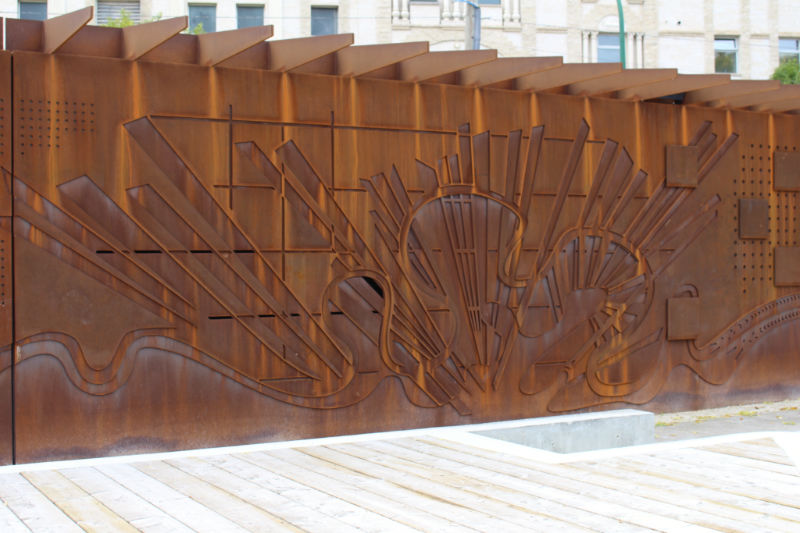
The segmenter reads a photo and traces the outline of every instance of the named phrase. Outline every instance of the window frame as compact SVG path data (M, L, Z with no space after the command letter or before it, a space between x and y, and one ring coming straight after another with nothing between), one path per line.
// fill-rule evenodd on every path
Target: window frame
M621 50L619 38L619 33L599 32L598 31L596 43L597 50L596 61L598 63L621 63ZM616 59L611 61L605 60L601 60L601 51L605 51L612 50L616 50ZM601 37L612 37L614 41L614 46L610 46L606 44L601 44Z
M800 63L800 38L796 37L779 37L779 42L778 49L779 59L778 64L781 65L785 63L787 59L789 60L793 59L799 63ZM794 49L782 48L781 44L788 42L794 42Z
M198 2L196 3L188 3L187 7L188 25L188 29L189 31L193 30L197 23L192 24L192 12L191 14L193 8L213 8L213 21L214 25L212 30L209 30L204 24L203 29L204 33L212 33L216 32L217 7L217 3L208 3Z
M714 37L714 72L724 74L738 74L739 70L738 54L739 50L738 46L739 42L739 37L723 35ZM725 70L718 70L718 54L722 53L733 54L733 70L729 71ZM724 42L732 42L733 44L732 48L722 48L717 45Z
M47 19L47 1L35 1L27 0L25 1L18 1L18 18L25 20L38 20L42 21ZM22 8L23 4L28 5L44 5L44 18L31 18L27 17L23 19L22 12Z
M236 6L237 29L242 28L260 26L264 25L265 8L265 4L251 4L245 3L241 4L237 3ZM254 24L247 26L240 26L240 8L249 9L260 9L260 13L261 15L259 24Z
M310 33L312 36L316 36L338 34L339 30L338 11L338 6L322 5L310 5ZM333 21L334 25L333 32L314 32L315 24L315 18L314 16L315 12L320 13L325 12L334 13ZM322 22L329 22L328 19Z

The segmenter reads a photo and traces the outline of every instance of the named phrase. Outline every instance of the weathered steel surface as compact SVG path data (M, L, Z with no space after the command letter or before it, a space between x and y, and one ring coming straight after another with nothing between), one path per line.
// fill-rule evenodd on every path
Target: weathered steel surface
M12 372L11 368L13 353L13 310L12 213L11 176L8 171L11 167L12 130L11 125L11 54L3 51L0 55L0 166L2 166L2 181L0 181L0 464L11 463L13 456Z
M11 287L5 284L0 361L0 460L9 461L11 356L14 352L16 460L24 461L261 441L543 415L640 403L654 409L701 406L776 395L800 388L800 309L796 169L791 163L797 150L800 116L726 108L720 100L751 97L749 105L789 100L765 96L785 89L761 85L739 90L736 82L682 77L671 70L626 72L590 65L561 66L560 59L506 61L484 53L429 54L424 43L352 47L349 35L261 43L270 28L200 37L176 34L185 22L164 21L134 31L84 26L85 14L48 24L9 20L1 97L4 148L3 242L10 242L13 187L14 340L11 336ZM687 86L702 105L682 106L640 100ZM10 250L2 246L2 267L12 269Z

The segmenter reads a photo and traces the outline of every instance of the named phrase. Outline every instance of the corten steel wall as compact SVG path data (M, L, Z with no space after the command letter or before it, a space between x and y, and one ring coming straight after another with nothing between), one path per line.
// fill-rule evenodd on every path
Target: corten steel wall
M209 42L180 35L134 61L99 55L120 56L119 30L80 30L55 53L46 53L47 28L20 23L7 31L16 51L0 55L0 151L4 180L0 218L0 392L0 461L10 462L13 435L17 462L172 449L516 418L637 404L653 409L688 408L777 396L800 388L798 201L799 116L490 88L269 70L228 50L228 65L198 66ZM341 72L344 55L334 56L339 65L308 70ZM11 421L11 374L14 378L14 428Z

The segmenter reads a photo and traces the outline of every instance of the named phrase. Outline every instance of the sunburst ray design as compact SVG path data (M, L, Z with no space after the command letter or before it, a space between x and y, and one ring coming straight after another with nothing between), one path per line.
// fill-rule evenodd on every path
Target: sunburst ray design
M589 138L590 126L582 120L560 172L560 178L545 211L533 211L545 141L544 126L506 134L502 175L491 177L492 134L472 134L467 124L458 129L456 153L434 162L416 161L417 193L394 167L361 181L369 199L370 228L356 226L297 144L291 140L278 147L276 163L254 142L237 143L235 153L301 217L322 242L330 242L332 279L322 295L321 316L310 311L318 302L303 301L273 267L230 209L223 207L152 121L146 118L125 124L128 134L162 173L138 180L127 191L127 205L117 205L86 175L60 185L61 202L58 206L18 180L13 180L18 208L16 234L53 254L162 318L175 339L139 333L148 349L164 349L224 372L246 386L284 402L307 407L337 408L363 400L384 378L399 377L409 401L422 406L452 406L461 414L471 413L471 403L504 386L505 371L511 362L524 368L518 390L533 395L552 387L561 373L572 383L582 378L597 395L614 399L654 386L650 375L611 379L608 370L656 341L661 333L636 331L653 304L653 283L715 217L719 196L713 196L688 216L674 216L696 189L659 186L642 202L647 174L636 169L629 153L612 140L605 141L579 208L565 209ZM208 355L192 345L201 309L216 309L255 348L252 354ZM125 379L93 376L74 341L64 341L59 360L74 359L76 386L106 394ZM697 148L701 182L735 141L734 135L718 147L707 123L689 143ZM120 348L106 373L129 372L136 350ZM537 353L522 353L520 343L526 339L537 339ZM137 249L164 254L159 262L147 262ZM28 353L39 353L38 339L30 339Z

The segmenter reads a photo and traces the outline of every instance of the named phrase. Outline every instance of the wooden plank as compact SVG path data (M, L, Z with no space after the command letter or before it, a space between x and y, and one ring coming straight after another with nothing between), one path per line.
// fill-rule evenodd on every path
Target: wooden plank
M788 482L791 478L796 478L800 472L791 461L782 463L760 458L756 454L752 454L745 455L742 449L738 449L739 453L731 453L738 450L734 447L723 448L719 451L702 448L696 448L691 451L706 460L713 460L717 463L723 463L740 466L753 472L777 479L781 479ZM686 451L681 451L681 453L686 453Z
M546 465L536 463L517 457L492 453L488 451L468 448L458 451L447 440L446 448L424 439L403 439L396 442L401 445L407 445L436 457L436 461L447 461L451 468L477 467L487 472L500 473L513 478L532 480L546 487L551 491L558 491L572 505L600 515L621 520L645 528L663 531L692 527L699 531L713 531L706 526L707 518L701 513L693 513L668 502L657 501L635 494L627 494L621 491L570 479L558 465ZM613 502L624 502L623 506Z
M794 485L789 485L754 476L752 472L741 468L735 469L725 465L715 464L711 467L707 467L704 459L672 453L669 455L630 457L629 461L641 468L648 468L651 472L656 470L672 478L682 480L717 490L721 490L769 502L778 506L784 506L800 510L800 501L796 479Z
M60 509L28 481L19 474L0 476L0 498L11 511L29 528L34 531L82 532L81 528Z
M393 524L379 515L363 516L354 516L360 514L340 509L339 514L347 514L356 518L353 525L337 519L335 515L325 515L306 505L305 494L292 498L287 496L283 488L269 482L259 484L253 480L245 478L251 473L244 473L240 470L238 474L215 464L201 459L186 458L169 461L169 463L189 474L204 480L254 505L271 513L304 530L320 529L326 527L334 529L338 532L354 532L362 530L353 526L362 524L363 519L367 519L371 528L376 527L390 528ZM254 470L250 465L247 470Z
M189 527L164 512L127 488L93 468L83 467L60 470L61 474L78 486L119 516L138 529L156 532L192 531Z
M430 52L398 63L398 79L405 81L416 81L420 82L444 75L493 60L497 58L497 50L468 50L464 51L452 51Z
M84 530L107 530L136 532L135 528L85 491L58 472L41 470L22 473L23 476Z
M214 512L247 530L252 531L262 528L278 528L291 531L301 531L300 529L252 504L233 495L222 488L213 485L201 479L191 475L165 462L155 462L151 463L141 463L133 465L140 471L198 502Z
M330 477L331 467L327 465L311 470L290 462L286 463L272 457L268 454L252 454L248 453L222 457L203 458L217 466L264 487L270 488L295 501L301 502L306 511L328 517L328 523L340 523L347 527L357 527L374 515L378 515L393 521L399 529L405 526L418 529L428 527L444 531L454 531L452 524L430 519L430 515L421 516L401 506L395 501L374 497L369 490L355 483L338 483Z
M743 489L725 482L721 482L702 476L697 476L690 473L676 471L671 465L659 462L659 458L650 457L651 461L647 461L648 457L626 457L626 461L613 463L614 468L620 471L623 476L645 475L651 478L659 478L670 484L685 484L691 486L693 491L706 490L716 495L717 501L724 503L732 500L737 502L746 501L745 506L738 502L736 506L741 508L746 507L758 510L789 523L797 522L800 518L800 508L784 504L779 497L764 495L750 487Z
M145 24L141 24L122 28L122 43L121 58L129 60L136 60L168 39L186 29L188 24L188 17L184 16L167 19Z
M677 76L677 69L632 69L613 74L584 81L573 83L567 86L565 91L567 94L588 96L605 94L618 91L635 86L673 79Z
M776 80L736 80L727 84L714 87L695 90L689 92L684 96L684 104L695 104L712 103L712 105L719 105L723 104L725 100L738 96L749 95L761 92L776 90L780 87L780 82Z
M493 501L489 498L453 488L431 480L424 474L416 473L412 474L398 471L395 464L385 466L376 461L371 461L327 447L316 447L296 450L369 476L376 476L393 484L422 495L430 501L443 500L452 505L469 509L474 512L462 513L469 524L482 530L493 530L497 529L525 531L526 522L530 523L530 517L511 506L504 503ZM463 474L455 473L464 481ZM428 475L433 474L429 470Z
M238 454L234 456L223 456L205 457L201 460L266 489L277 493L293 502L298 511L305 514L308 526L311 530L318 529L314 524L319 523L328 524L338 531L357 527L367 514L367 519L374 514L386 515L382 513L380 508L368 510L353 503L349 498L349 486L333 492L326 492L323 488L331 482L324 477L314 474L314 480L309 482L297 468L284 464L280 474L264 468L261 459L256 460L249 454Z
M616 479L622 484L627 484L633 487L656 488L676 495L674 501L700 511L711 509L731 518L756 526L762 525L776 531L794 532L800 530L800 510L782 507L780 515L776 513L776 505L737 494L710 489L706 487L693 484L685 480L666 478L645 470L639 471L634 468L621 468L619 459L594 463L570 463L562 465L583 472L594 473Z
M764 461L784 465L789 467L800 475L800 470L798 470L795 464L782 448L778 446L770 439L758 442L752 441L737 442L701 447L699 449L751 458L760 461Z
M561 66L563 61L561 57L523 57L519 58L500 58L493 61L467 68L460 71L458 77L458 84L465 86L480 87L499 83L527 75Z
M536 529L566 529L573 525L559 520L551 515L541 514L521 505L519 501L512 498L498 498L497 493L503 491L499 485L487 490L484 482L464 475L462 471L447 471L430 462L424 465L394 455L389 447L389 453L383 450L375 450L368 445L353 445L341 444L331 448L321 447L300 450L315 456L322 454L321 460L335 461L340 464L345 460L347 468L355 468L363 472L373 471L392 482L451 502L481 511L491 517L501 517L520 526ZM386 478L387 471L393 471L392 477Z
M453 509L436 501L431 502L418 494L389 484L383 480L368 476L360 476L351 471L300 453L284 455L279 458L273 455L277 452L244 454L239 456L256 467L267 469L272 473L281 475L335 497L380 514L398 522L418 529L454 532L476 530L461 519L458 508Z
M638 478L633 483L629 472L624 472L621 476L614 466L607 466L605 461L596 465L595 469L585 468L579 463L573 463L554 465L537 463L536 470L580 482L630 494L637 502L639 497L656 502L654 514L661 514L661 509L669 516L714 529L729 531L765 532L774 531L796 531L796 525L777 519L767 519L762 510L752 510L740 509L729 504L716 503L714 499L718 495L713 491L706 491L705 494L690 490L692 486L681 486L677 483L653 483L651 479ZM677 506L681 511L675 512L673 506Z
M471 491L473 486L479 495L498 499L522 508L531 513L540 515L546 525L548 517L558 522L543 530L570 530L574 529L596 531L613 531L641 530L635 526L564 504L552 498L546 488L540 493L532 492L532 481L522 480L494 472L485 471L468 464L466 468L460 463L454 463L452 470L458 472L459 476L450 475L444 476L438 472L447 464L437 464L437 468L433 469L425 463L424 452L401 446L395 442L377 441L358 445L392 456L410 461L414 467L425 469L441 483L450 480L458 486ZM467 482L461 483L463 477L467 477ZM531 474L531 479L535 479L535 474Z
M0 531L14 533L30 532L30 529L25 524L8 506L2 498L0 498ZM0 477L0 483L2 483L2 477Z
M198 502L135 468L131 465L123 464L97 466L97 470L124 486L167 514L194 530L239 531L245 531L229 520Z
M566 86L575 83L622 72L621 64L616 63L580 64L565 64L560 67L516 78L514 82L514 88L520 90L546 91Z
M741 523L730 518L726 509L717 509L716 513L705 505L703 509L693 509L692 505L697 499L678 494L617 481L606 477L581 472L565 466L542 463L535 466L537 478L541 480L544 473L546 479L558 479L565 485L561 488L567 489L570 484L566 480L577 482L573 487L611 501L626 501L631 507L657 515L661 515L717 530L737 531L769 531L759 524L745 530L741 529ZM433 464L425 464L429 469ZM626 497L618 493L626 493Z
M711 74L709 75L679 75L675 78L670 80L662 81L621 90L617 92L616 97L620 99L645 100L657 98L683 93L694 90L718 86L730 83L730 75L726 74Z

